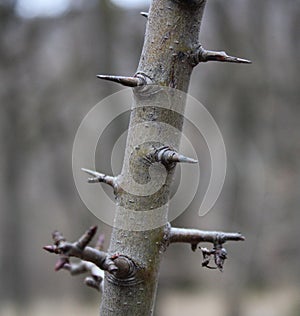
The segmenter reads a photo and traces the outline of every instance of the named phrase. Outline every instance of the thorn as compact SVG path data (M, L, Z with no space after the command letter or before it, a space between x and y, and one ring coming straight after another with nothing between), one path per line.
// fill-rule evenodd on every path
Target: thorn
M105 80L111 81L122 84L122 85L130 87L135 87L142 86L146 84L146 80L141 76L133 77L117 76L105 75L97 75L98 78Z
M173 155L171 159L173 160L171 160L172 162L189 163L198 163L198 160L196 160L192 158L186 157L180 154L176 153L174 154Z
M191 246L191 250L195 252L197 248L198 244L192 243Z
M221 52L217 55L211 57L216 59L211 59L221 62L225 62L238 63L249 64L253 63L249 60L227 55L225 52Z
M209 266L210 260L211 260L211 256L213 253L214 252L206 248L200 247L199 248L201 249L203 258L202 263L202 267L205 267L211 269L217 269L214 267Z
M166 146L159 149L158 150L156 154L156 158L158 162L167 163L165 164L180 163L198 163L198 161L194 159L186 157L180 154L173 150L169 147Z
M61 242L65 242L66 240L63 235L59 232L57 231L55 231L52 233L52 237L55 245L58 246Z
M108 176L104 174L98 172L83 168L80 169L88 174L93 176L92 178L88 178L88 183L95 183L102 182L110 185L115 188L116 184L115 182L115 178L111 176Z
M95 171L84 168L82 168L80 169L90 175L95 176L92 178L88 178L91 179L98 179L98 182L102 182L104 180L102 180L105 176L105 174L99 173Z
M65 256L63 256L59 258L55 265L55 266L54 270L57 271L58 271L64 268L66 264L69 264L69 258Z
M197 56L197 63L202 62L213 61L224 62L237 63L250 64L253 62L252 61L233 56L229 56L226 52L222 51L213 51L207 50L200 46Z
M100 234L97 241L95 248L98 250L103 251L103 247L105 239L105 235L104 234Z
M96 179L96 177L94 178L88 178L88 183L95 183L102 182L104 181L99 181L99 180L98 176Z
M97 290L98 291L100 291L100 287L101 281L100 283L97 279L96 281L93 277L86 277L84 281L84 283L88 286Z
M240 241L245 241L245 237L242 235L240 234L242 233L237 233L240 235L239 238Z
M71 271L71 264L69 263L65 263L63 267L63 269L68 270L66 271Z
M79 239L76 243L76 246L81 250L83 250L90 242L96 233L97 229L97 228L96 224L95 226L91 226Z
M60 245L59 246L57 249L57 253L59 254L63 254L67 256L73 249L74 248L73 244L68 243L64 243Z
M140 16L141 15L146 18L148 18L149 14L148 12L140 12Z
M223 245L217 245L219 246L215 249L214 256L214 260L216 265L220 272L223 272L224 264L224 263L227 258L227 253L226 249L221 246Z
M51 253L56 253L56 251L57 247L53 245L46 245L48 246L44 246L43 249Z

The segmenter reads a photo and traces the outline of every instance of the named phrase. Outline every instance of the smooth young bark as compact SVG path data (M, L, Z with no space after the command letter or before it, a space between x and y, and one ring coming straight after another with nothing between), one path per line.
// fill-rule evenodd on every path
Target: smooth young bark
M147 121L156 122L166 122L178 130L182 130L183 116L179 114L170 115L168 110L160 108L146 106L147 98L144 97L147 92L147 85L145 89L135 90L135 103L132 109L129 126L126 150L120 182L120 187L125 187L130 189L117 191L116 227L113 229L109 251L112 256L121 254L134 262L136 268L133 274L122 277L116 277L110 273L106 273L101 308L101 315L131 315L152 315L158 279L159 266L170 228L167 224L158 228L145 231L135 231L130 229L130 222L139 217L140 212L161 207L161 218L166 218L168 211L168 204L170 188L173 178L174 168L167 168L167 175L165 184L157 193L147 196L133 195L129 193L133 178L138 182L143 183L145 177L146 163L141 159L147 150L156 144L150 142L147 148L137 147L135 153L130 152L131 145L136 144L141 137L148 130L136 128L139 123ZM199 47L198 38L205 1L201 0L153 0L148 17L144 45L137 72L148 79L154 84L178 89L186 92L188 88L190 77L193 67L190 56ZM172 141L172 148L178 149L181 135L174 135ZM184 110L184 101L178 105L182 114ZM122 229L118 223L125 223L129 229ZM129 209L133 211L128 215L123 209ZM157 128L162 129L161 125L157 123ZM162 144L166 146L171 144Z

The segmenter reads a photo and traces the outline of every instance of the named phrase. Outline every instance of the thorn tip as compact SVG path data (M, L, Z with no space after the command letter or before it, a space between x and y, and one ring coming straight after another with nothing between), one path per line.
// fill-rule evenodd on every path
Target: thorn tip
M149 14L148 12L140 12L140 16L141 15L146 18L148 18Z
M97 183L102 182L100 183L105 183L115 188L116 186L116 184L115 177L106 175L95 171L84 168L81 168L81 170L88 174L92 176L93 177L88 178L88 183Z
M51 253L54 253L55 251L55 249L53 245L46 245L48 246L44 246L43 249Z
M178 162L189 163L194 163L192 164L198 163L198 160L192 158L186 157L182 155L178 154Z
M193 159L180 154L170 148L166 146L159 149L156 155L157 159L156 157L157 161L158 161L169 164L176 163L198 163L198 160Z
M104 175L95 171L89 169L83 168L81 168L82 171L94 177L88 179L88 182L92 181L99 182L99 179L103 177Z

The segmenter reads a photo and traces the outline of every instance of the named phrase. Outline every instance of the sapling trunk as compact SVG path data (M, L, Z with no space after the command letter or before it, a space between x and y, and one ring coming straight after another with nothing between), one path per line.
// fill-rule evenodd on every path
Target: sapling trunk
M44 247L49 251L62 255L57 267L74 271L68 257L74 256L93 263L84 267L91 275L93 287L100 289L102 277L98 273L93 273L93 265L105 271L104 286L100 315L144 316L153 314L161 258L170 243L179 242L189 243L195 251L199 242L209 242L214 244L213 250L202 249L204 260L202 265L209 267L209 259L213 256L217 268L222 270L227 251L221 246L228 240L244 240L243 236L238 233L206 232L190 229L172 228L167 221L169 209L170 189L173 182L175 167L178 162L197 163L195 159L188 158L178 153L184 116L185 98L177 96L175 91L187 92L192 71L199 62L214 61L245 63L250 63L246 60L230 56L225 53L206 50L197 42L206 0L153 0L148 14L142 13L147 19L147 24L142 53L136 74L132 77L99 75L100 79L113 81L132 88L134 94L122 171L119 176L113 177L85 169L83 170L92 175L90 182L102 182L112 186L116 197L116 214L108 253L86 246L95 232L94 226L89 230L75 243L69 243L57 232L53 235L54 245ZM164 184L154 192L143 192L149 194L134 194L137 184L146 184L153 179L160 179L164 174ZM152 135L163 135L160 141ZM168 125L179 133L171 133Z

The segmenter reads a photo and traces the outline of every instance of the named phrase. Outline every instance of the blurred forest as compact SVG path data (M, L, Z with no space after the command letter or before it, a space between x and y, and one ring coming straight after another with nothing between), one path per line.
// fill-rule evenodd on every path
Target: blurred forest
M187 245L174 245L168 249L162 265L156 315L162 316L187 314L191 315L230 316L293 316L300 315L299 231L300 217L300 109L299 105L300 89L299 63L300 47L299 32L300 0L208 0L200 36L202 45L207 49L224 50L233 55L252 60L252 65L209 63L198 65L192 76L190 94L202 102L214 117L223 134L228 156L228 169L224 188L213 210L203 217L188 210L175 220L174 225L214 230L241 231L246 237L246 242L226 245L230 257L223 273L201 268L201 252L193 253ZM5 316L24 315L49 315L60 313L65 315L98 314L99 295L82 284L82 277L70 277L67 272L53 273L55 258L43 252L42 247L50 242L52 230L59 229L70 240L74 240L90 225L97 224L100 231L106 233L106 247L109 242L110 228L90 213L80 199L75 187L72 174L72 145L79 124L90 109L103 98L121 89L118 85L97 81L96 74L130 75L135 73L142 46L146 20L138 14L148 8L124 10L105 0L83 2L57 17L25 19L17 15L15 8L17 1L1 0L0 5L0 133L0 233L0 314Z

